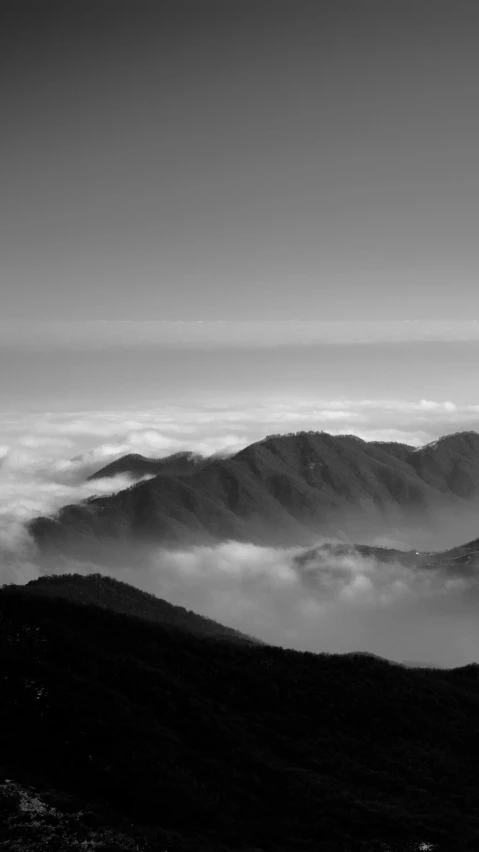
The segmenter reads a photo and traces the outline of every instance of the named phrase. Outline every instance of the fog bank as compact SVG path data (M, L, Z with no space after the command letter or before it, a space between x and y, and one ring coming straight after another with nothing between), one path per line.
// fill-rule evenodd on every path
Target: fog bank
M63 505L126 487L133 481L125 476L88 482L86 478L104 458L91 453L66 461L67 447L59 445L54 455L41 446L24 446L3 450L0 460L0 582L24 583L43 574L71 572L107 574L273 644L316 652L368 651L395 660L418 661L446 666L463 665L479 658L479 599L474 571L469 577L450 576L446 571L408 569L398 561L388 565L355 554L341 557L325 554L303 568L296 558L302 549L262 547L231 541L173 551L145 545L111 550L104 558L93 554L90 561L41 554L26 530L26 522L37 515L53 513ZM397 529L369 539L369 543L392 547L433 549L460 543L478 533L469 528L471 519L439 518L436 531Z

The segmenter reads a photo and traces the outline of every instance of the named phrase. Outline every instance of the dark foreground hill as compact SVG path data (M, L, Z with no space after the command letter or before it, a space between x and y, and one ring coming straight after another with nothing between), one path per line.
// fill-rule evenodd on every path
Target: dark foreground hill
M1 850L66 850L95 831L93 848L103 852L124 849L176 852L260 852L417 850L420 842L437 844L434 849L467 852L479 849L477 752L479 747L479 667L473 665L450 671L405 668L369 655L319 655L201 636L179 627L109 610L97 577L72 580L68 577L0 590L0 776L11 780L0 787ZM91 598L90 585L102 596L102 607L80 601ZM66 595L43 593L65 582ZM27 804L37 800L34 820Z
M25 586L16 587L17 593L34 594L42 597L61 598L83 604L90 604L101 608L188 631L188 633L198 637L221 638L231 641L250 642L260 642L234 629L221 624L191 611L158 598L154 595L140 590L130 585L110 577L98 574L89 574L88 579L78 574L44 576L36 580L32 580Z
M56 517L34 519L30 528L40 547L82 551L90 554L95 543L147 541L173 546L230 539L267 544L312 543L318 533L360 540L387 530L408 527L430 529L443 536L445 526L462 525L457 540L470 537L476 531L479 495L479 434L472 432L451 435L418 450L406 445L364 441L354 436L336 436L315 432L269 437L226 459L212 458L197 464L187 461L187 469L177 472L168 462L167 471L114 495L92 498L80 505L64 507ZM152 471L151 460L136 461L144 470ZM116 463L118 471L131 465L131 458ZM439 539L439 546L447 546L447 541Z

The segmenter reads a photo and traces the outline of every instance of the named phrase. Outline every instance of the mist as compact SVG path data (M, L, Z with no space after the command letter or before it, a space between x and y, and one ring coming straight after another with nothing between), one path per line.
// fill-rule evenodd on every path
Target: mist
M297 557L302 553L302 548L280 549L229 541L213 546L202 546L173 551L141 545L126 551L112 549L104 562L44 556L25 535L9 543L8 563L3 582L25 582L43 574L62 573L102 573L123 581L175 604L209 617L268 643L298 650L322 653L370 652L397 662L412 662L442 667L460 666L477 660L479 648L479 596L475 577L448 575L447 571L411 569L397 562L388 565L356 554L340 557L328 553L303 567Z
M54 448L47 442L32 441L0 451L0 583L25 583L46 573L104 573L272 644L304 651L339 653L355 651L370 652L399 662L408 661L448 667L470 663L479 657L479 598L475 576L449 576L447 571L410 569L399 562L386 565L356 553L340 557L326 550L305 566L298 560L302 547L265 547L233 541L173 550L146 544L126 547L113 542L87 559L41 553L27 531L27 522L38 515L53 514L66 503L76 503L93 495L113 493L131 485L133 480L123 475L88 482L88 476L116 455L117 446L107 444L69 460L70 443L57 440ZM474 510L466 516L436 515L429 526L392 524L379 533L358 523L355 531L352 516L344 520L358 542L399 549L437 550L461 543L478 535ZM318 534L316 544L325 544L325 539ZM337 540L346 539L339 528Z
M109 494L130 486L133 480L125 475L88 481L88 476L101 466L100 461L104 456L93 453L71 459L65 459L65 452L70 443L59 441L53 450L48 441L36 441L24 441L17 446L0 448L0 581L22 583L39 576L42 572L40 555L27 529L28 521L40 515L51 515L69 503L76 503L94 495Z

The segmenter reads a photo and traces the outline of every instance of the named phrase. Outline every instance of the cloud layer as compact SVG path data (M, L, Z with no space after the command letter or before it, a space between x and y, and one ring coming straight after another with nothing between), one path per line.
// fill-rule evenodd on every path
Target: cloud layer
M304 651L338 653L357 651L374 653L398 662L416 662L445 667L467 664L479 658L479 596L475 580L433 571L414 571L398 563L387 565L355 555L344 557L326 555L304 569L297 562L298 549L273 549L235 542L225 542L215 547L198 547L183 551L169 552L160 548L109 555L108 563L68 561L37 565L37 573L70 572L86 573L99 572L115 577L176 604L205 615L270 643Z
M124 453L135 452L159 457L181 450L190 450L206 455L216 452L233 452L271 433L307 430L322 430L337 434L352 433L366 440L397 441L419 446L451 432L479 429L479 401L461 405L451 400L417 399L334 398L323 396L262 396L208 397L204 394L201 399L192 398L187 402L166 401L162 406L131 409L117 409L16 413L0 416L0 449L17 446L56 451L62 447L65 457L70 446L71 454L91 452L92 465L103 459L110 460Z
M201 408L172 406L149 412L103 411L4 417L0 453L0 578L2 582L25 582L43 573L70 571L107 573L270 642L304 650L341 652L353 650L369 651L398 660L418 660L446 665L459 665L479 657L479 600L474 579L452 578L444 574L411 571L400 564L386 566L355 556L322 560L301 570L296 561L297 550L281 550L231 542L174 553L156 548L109 554L107 563L44 560L25 531L25 522L36 515L52 513L62 506L97 493L110 493L132 484L126 476L88 482L86 476L127 451L160 457L184 448L207 453L233 451L268 432L316 427L359 434L369 439L398 440L419 443L460 427L472 427L477 423L478 405L458 406L450 401L301 400L296 402L270 399L260 403L212 404ZM416 547L418 532L400 531L397 542L378 541L382 546Z

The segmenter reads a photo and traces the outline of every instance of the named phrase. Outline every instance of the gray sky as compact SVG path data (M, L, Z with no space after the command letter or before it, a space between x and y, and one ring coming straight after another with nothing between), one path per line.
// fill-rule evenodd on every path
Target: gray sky
M475 0L313 0L154 0L87 0L63 2L4 0L1 11L0 96L2 106L0 240L1 274L0 305L2 318L97 319L376 319L478 318L479 118L477 109L479 70L479 10Z
M132 410L150 427L168 424L168 435L139 445L163 450L181 438L231 447L270 432L309 427L422 442L458 428L477 428L478 418L479 311L478 260L479 180L478 54L479 10L476 0L151 0L70 0L66 2L3 0L0 7L0 102L3 108L0 147L0 444L9 445L29 428L15 419L19 413L66 412L68 435L79 411L87 425L80 441L90 440L93 411L102 421L91 442L104 434L103 416L118 421L114 438L129 430Z

